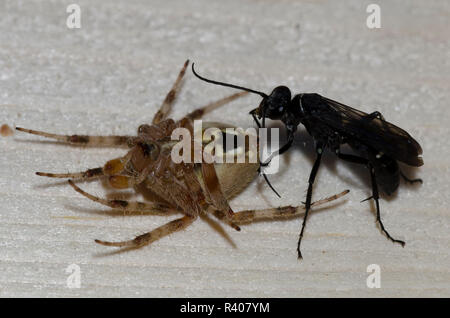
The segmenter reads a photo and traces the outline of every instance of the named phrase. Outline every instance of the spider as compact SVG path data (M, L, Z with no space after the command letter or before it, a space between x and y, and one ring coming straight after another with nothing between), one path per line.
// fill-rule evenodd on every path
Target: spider
M177 121L167 117L179 89L189 61L186 60L176 80L153 119L151 125L145 124L139 126L136 136L109 136L61 135L17 127L19 131L50 138L65 143L88 146L126 146L130 149L124 156L110 160L103 166L76 173L56 173L36 172L37 175L54 178L69 178L68 182L73 189L83 196L100 204L126 212L139 212L160 215L167 215L180 212L183 216L167 223L147 233L137 236L133 239L115 242L95 240L97 244L127 248L140 248L172 233L186 228L200 215L211 214L236 230L241 230L237 224L251 222L258 219L294 216L304 212L304 208L289 206L259 210L248 210L235 213L230 206L228 200L242 191L258 174L259 162L250 163L248 159L251 154L246 152L246 163L175 163L170 157L174 143L171 139L172 130L180 127L188 129L193 137L192 121L217 108L247 93L237 93L211 103L194 111ZM139 185L143 185L162 200L155 202L144 202L104 199L86 192L76 185L73 180L85 180L95 178L107 178L111 186L116 189L134 188ZM316 206L336 199L348 193L348 190L312 204ZM220 127L223 133L227 125L215 123L205 123L204 127L215 125Z

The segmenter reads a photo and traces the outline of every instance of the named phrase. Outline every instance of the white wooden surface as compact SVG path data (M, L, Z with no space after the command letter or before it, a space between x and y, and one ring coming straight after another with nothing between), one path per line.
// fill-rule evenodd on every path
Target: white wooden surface
M372 204L358 202L370 195L366 171L338 161L331 155L327 156L318 177L314 195L316 199L350 188L352 193L331 208L321 210L310 217L303 243L304 261L297 261L295 250L301 219L246 225L240 233L224 228L227 238L202 219L186 230L163 239L141 250L116 254L111 249L94 244L94 238L111 240L128 239L166 222L169 218L153 216L126 216L112 212L78 195L65 183L34 176L35 171L75 171L100 165L124 151L108 149L85 149L61 145L23 134L0 138L0 296L105 296L272 297L362 296L367 297L450 296L450 224L449 147L448 136L450 72L449 27L450 9L448 1L377 1L381 8L382 29L372 30L366 27L368 1L206 1L77 1L82 11L82 29L71 30L66 27L66 1L1 1L0 6L0 123L62 133L133 134L139 124L149 121L167 92L184 60L189 57L203 74L269 92L275 85L286 84L296 92L317 92L368 112L379 109L390 121L408 130L423 145L425 165L419 169L406 169L407 174L424 178L423 186L402 185L396 195L381 202L383 220L391 234L408 242L405 248L394 245L383 236L375 224ZM313 157L311 141L301 128L293 148L283 159L281 172L270 179L284 197L278 200L260 179L231 203L235 210L300 203L304 198ZM211 86L196 80L189 71L172 117L177 118L198 106L231 93L230 89ZM258 104L259 97L250 95L207 117L245 127L254 125L246 113ZM369 289L366 285L368 264L378 264L381 269L381 289ZM75 263L81 268L81 289L68 289L66 267ZM108 191L99 183L89 182L80 185L85 189L103 196Z

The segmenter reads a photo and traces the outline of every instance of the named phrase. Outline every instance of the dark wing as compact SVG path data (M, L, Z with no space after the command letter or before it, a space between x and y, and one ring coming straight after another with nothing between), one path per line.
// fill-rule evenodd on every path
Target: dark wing
M420 166L424 164L421 155L422 149L418 142L411 137L406 131L384 120L377 118L369 120L363 118L368 114L338 102L321 96L326 105L336 111L334 112L321 112L320 116L320 120L339 131L341 131L345 134L351 136L372 147L376 150L385 154L397 160L412 166Z

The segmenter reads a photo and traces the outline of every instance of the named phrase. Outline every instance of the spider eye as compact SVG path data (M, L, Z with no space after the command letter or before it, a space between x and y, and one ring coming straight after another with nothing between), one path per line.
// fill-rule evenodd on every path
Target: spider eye
M144 153L146 156L150 155L150 154L154 148L155 147L151 144L143 143L142 145L141 143L141 148L142 148Z
M140 143L139 145L141 148L145 157L148 157L152 159L152 160L156 160L159 154L159 148L155 145L156 144L143 142L144 143Z
M138 134L144 133L147 129L149 126L150 125L144 124L143 124L139 126L138 129Z

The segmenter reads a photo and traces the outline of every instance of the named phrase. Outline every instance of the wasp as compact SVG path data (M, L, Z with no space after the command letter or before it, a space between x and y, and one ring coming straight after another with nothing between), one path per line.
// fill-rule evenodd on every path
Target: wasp
M53 178L67 178L71 187L81 195L97 203L128 213L142 213L158 215L182 214L182 216L131 240L117 241L94 240L98 244L129 249L139 248L177 231L184 229L194 222L199 216L213 215L218 219L236 230L240 230L238 224L251 222L258 219L295 216L304 212L303 207L286 206L261 210L250 210L234 212L228 201L242 191L257 175L260 166L258 160L250 160L259 157L248 149L238 149L239 145L233 145L227 149L226 138L234 138L238 136L229 136L227 128L233 126L216 123L206 123L202 126L203 131L209 127L217 128L224 145L222 153L225 157L230 151L234 154L245 150L245 161L241 163L189 162L175 162L172 158L172 151L177 142L170 137L177 127L187 129L192 137L194 136L192 122L219 107L247 93L245 92L238 93L216 101L193 111L179 120L173 120L168 116L189 62L186 60L176 80L150 124L139 125L136 136L109 136L63 135L16 127L19 131L54 139L61 142L82 146L100 146L125 147L129 149L124 156L110 160L104 166L73 173L59 173L37 172L36 175ZM155 201L149 202L104 199L82 190L74 181L105 178L114 189L121 189L143 187L155 195ZM348 193L347 189L341 193L313 203L317 205L334 200ZM202 138L200 147L201 151L211 139ZM239 130L233 130L237 134L242 133L244 138L249 136ZM192 143L198 142L193 138L188 141Z
M192 64L192 70L195 76L206 82L214 84L233 88L260 95L262 99L258 107L249 111L258 126L264 128L266 118L273 120L281 120L286 130L287 140L285 144L260 165L268 165L273 157L284 153L292 146L297 128L301 123L315 142L316 158L308 179L308 187L305 204L305 211L297 245L298 258L302 259L301 245L306 223L312 200L313 186L321 162L323 151L327 149L335 153L337 157L345 161L366 166L368 168L371 180L372 195L363 201L374 199L376 207L376 220L382 231L392 242L405 245L404 241L393 238L385 228L380 216L379 193L379 186L386 194L390 195L398 189L400 176L408 182L413 183L418 182L422 183L422 179L408 179L399 168L398 161L411 166L418 167L423 165L422 149L419 143L404 130L385 120L382 114L376 110L369 114L315 93L302 93L292 96L291 91L287 86L276 86L269 95L262 92L241 86L208 79L199 75ZM345 144L349 145L358 155L342 153L340 147Z

